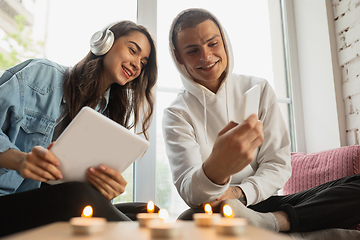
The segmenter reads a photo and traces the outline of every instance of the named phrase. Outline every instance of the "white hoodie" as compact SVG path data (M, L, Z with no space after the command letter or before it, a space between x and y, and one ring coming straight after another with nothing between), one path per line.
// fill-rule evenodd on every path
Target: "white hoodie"
M290 152L290 142L289 135L278 105L274 91L266 80L250 76L237 75L232 73L233 65L233 56L230 42L224 30L222 32L228 55L228 73L216 94L194 81L183 66L178 63L172 50L174 49L171 36L173 24L170 31L170 48L175 63L180 73L184 88L177 97L164 112L163 123L163 131L167 154L170 164L174 184L183 200L191 207L196 207L204 203L213 201L222 195L229 186L239 186L246 195L248 205L253 205L266 199L282 188L291 175ZM242 122L243 103L244 93L256 84L261 85L261 94L258 117L263 122L264 141L255 152L254 160L245 168L231 177L229 183L222 185L218 185L212 182L203 172L202 165L209 156L218 134L230 120L237 122Z

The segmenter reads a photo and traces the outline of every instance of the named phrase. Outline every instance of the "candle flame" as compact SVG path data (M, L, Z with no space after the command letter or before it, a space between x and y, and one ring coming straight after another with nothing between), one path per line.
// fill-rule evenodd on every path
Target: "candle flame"
M93 213L93 210L91 206L89 205L84 208L81 216L87 218L88 218L92 217Z
M155 206L153 202L151 201L149 201L147 205L147 212L149 213L153 213L155 209Z
M169 218L169 214L167 210L165 209L160 209L158 215L159 213L159 218L163 220L167 220L165 219Z
M207 203L204 207L204 211L210 215L212 214L212 209L211 205Z
M224 216L227 218L234 218L234 214L230 206L226 204L225 206L224 204L223 210Z

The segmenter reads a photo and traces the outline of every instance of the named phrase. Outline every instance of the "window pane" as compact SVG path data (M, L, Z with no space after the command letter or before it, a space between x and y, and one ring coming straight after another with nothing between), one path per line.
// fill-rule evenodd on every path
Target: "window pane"
M188 208L184 201L180 198L174 185L172 181L172 175L169 167L169 163L166 155L164 141L161 129L162 129L161 122L162 122L163 110L169 104L169 100L173 99L178 95L176 93L157 92L157 120L158 118L156 129L157 127L157 133L156 140L157 138L156 151L156 203L160 208L164 208L168 210L171 216L175 218L186 209Z
M288 130L289 128L289 124L290 124L289 120L291 116L290 117L290 113L289 104L287 103L279 102L278 104L281 112L285 121L285 123Z
M131 164L122 174L122 175L127 182L124 193L113 199L113 204L123 202L132 202L133 200L134 181L133 180L133 164Z
M34 33L42 34L42 38L46 40L46 57L54 61L67 66L76 64L79 61L89 52L89 42L92 35L97 31L102 30L106 27L115 22L123 20L131 20L136 22L137 10L137 1L113 0L102 0L101 2L94 0L53 0L49 1L41 0L37 1L29 0L25 1L33 13L35 18L34 29ZM124 8L126 5L126 11L119 11Z

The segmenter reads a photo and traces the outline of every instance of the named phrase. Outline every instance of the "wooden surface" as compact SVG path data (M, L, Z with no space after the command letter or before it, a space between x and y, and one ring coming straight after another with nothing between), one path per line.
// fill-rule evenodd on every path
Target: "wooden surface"
M3 239L16 240L61 240L65 239L76 240L120 240L150 240L151 238L150 230L146 228L140 228L137 222L108 222L104 231L101 233L94 234L89 236L85 235L74 235L71 226L68 222L58 222L34 229L26 231L3 238ZM195 239L198 240L204 239L205 240L233 240L237 239L244 240L282 240L291 239L289 236L284 234L271 232L263 229L256 228L252 226L248 226L245 235L236 237L232 236L223 236L216 233L214 228L204 228L196 227L193 221L181 222L183 228L181 236L177 240Z

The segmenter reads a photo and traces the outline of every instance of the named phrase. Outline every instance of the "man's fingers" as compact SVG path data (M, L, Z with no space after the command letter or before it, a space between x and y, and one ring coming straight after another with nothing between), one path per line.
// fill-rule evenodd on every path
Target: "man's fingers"
M219 132L218 136L219 134L219 136L222 135L227 132L231 129L239 125L237 124L239 123L233 122L235 121L231 121Z
M263 126L262 122L260 121L258 121L254 127L249 133L249 139L251 140L251 144L252 148L256 148L264 141Z
M251 138L253 139L258 138L258 137L263 135L263 125L261 121L257 121L255 125L251 129L249 133Z
M222 200L215 200L215 201L208 203L211 205L212 209L216 208L217 207L221 204Z
M236 130L239 131L245 132L250 130L254 128L259 121L257 117L257 115L253 114L241 124L236 128L240 130Z
M247 133L247 132L252 130L260 121L257 119L257 115L256 114L252 114L248 119L243 122L244 123L239 124L235 122L231 121L220 131L218 135L220 136L228 132L228 131L233 129L234 133L234 134L242 136L242 135Z
M255 114L253 114L249 116L244 122L247 122L251 124L252 126L255 125L258 120L258 116Z

